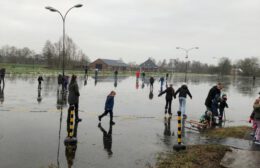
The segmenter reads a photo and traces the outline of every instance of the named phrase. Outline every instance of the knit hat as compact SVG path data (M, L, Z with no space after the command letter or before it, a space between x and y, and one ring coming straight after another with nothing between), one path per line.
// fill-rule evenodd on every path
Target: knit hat
M211 111L207 111L206 114L208 116L212 116L212 112Z

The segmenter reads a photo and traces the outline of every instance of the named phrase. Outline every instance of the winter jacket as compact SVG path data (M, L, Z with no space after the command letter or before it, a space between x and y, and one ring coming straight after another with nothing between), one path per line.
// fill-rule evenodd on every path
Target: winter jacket
M190 97L191 99L192 97L192 96L187 86L185 85L183 85L178 89L177 90L175 93L175 98L176 96L179 92L179 97L182 97L186 98L187 97L187 93Z
M219 104L219 108L220 110L224 110L224 108L228 108L228 103L227 105L226 101L227 100L221 99Z
M38 77L38 82L41 83L39 82L43 81L43 77L41 76Z
M107 96L106 102L105 105L105 110L113 110L114 102L114 96Z
M254 119L259 121L260 119L260 104L256 104L253 106L254 110Z
M166 93L166 100L172 100L172 97L176 98L174 89L172 87L168 87L167 89L162 92L157 96L159 96L164 95L162 94Z
M152 77L150 77L150 84L153 84L154 82L154 78Z
M210 90L207 97L205 101L205 105L210 108L211 108L212 104L212 100L217 96L215 95L220 95L221 93L220 89L217 88L217 86L213 86Z
M68 100L69 104L78 104L79 102L79 95L80 97L79 88L77 82L73 82L75 83L70 83L69 86L69 91Z

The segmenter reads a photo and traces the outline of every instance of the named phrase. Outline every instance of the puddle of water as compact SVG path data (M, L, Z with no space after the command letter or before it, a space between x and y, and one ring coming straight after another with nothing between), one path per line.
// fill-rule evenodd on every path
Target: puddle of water
M6 83L4 91L4 100L0 105L0 167L17 167L18 164L20 168L37 167L46 167L52 163L61 167L68 167L69 164L73 167L89 167L97 168L106 167L115 167L136 168L154 164L157 153L166 150L172 150L172 146L177 142L177 123L175 113L170 121L164 119L164 111L165 99L157 97L160 88L158 78L154 85L153 96L151 96L150 88L143 81L136 82L135 77L119 77L116 83L113 78L105 77L96 80L90 77L86 83L82 77L79 77L80 97L79 110L79 114L83 121L77 125L77 144L73 146L64 145L63 141L67 136L67 126L66 119L68 106L61 104L65 101L58 90L56 77L44 77L44 80L41 91L37 87L37 77L27 76L11 76L6 78ZM260 89L259 80L254 85L243 78L239 79L225 78L224 80L225 88L224 92L228 94L228 103L230 108L226 112L226 116L228 120L234 122L227 122L226 125L247 125L246 121L250 114L252 109L252 103ZM204 76L202 77L190 77L188 82L189 88L193 96L193 100L187 99L187 111L188 119L193 119L198 120L203 112L205 111L204 102L209 89L214 85L217 78ZM114 111L116 124L111 129L108 122L109 117L105 117L102 121L102 129L98 125L98 121L97 116L103 112L106 96L111 90L115 90L117 94L115 98L115 106ZM208 140L191 131L186 130L183 139L185 143L207 142ZM181 85L183 81L183 77L176 77L167 83L173 83L175 89ZM220 142L234 145L235 141L239 146L248 147L245 142L241 143L231 139ZM175 112L178 110L178 101L176 98L173 102L172 111Z

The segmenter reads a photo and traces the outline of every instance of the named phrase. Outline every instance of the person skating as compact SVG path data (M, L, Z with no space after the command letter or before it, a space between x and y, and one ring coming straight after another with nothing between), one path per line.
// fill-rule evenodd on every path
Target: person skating
M159 79L160 85L160 91L161 93L163 89L164 79L165 81L164 77L162 77Z
M88 74L88 66L86 66L88 65L84 66L85 76L89 75Z
M166 73L166 81L168 81L169 75L170 74Z
M3 69L0 69L0 86L2 81L4 86L5 82L5 79L4 81L6 71L5 68L1 68Z
M154 90L153 89L154 79L151 75L150 80L150 89Z
M71 107L72 109L74 105L75 111L75 121L79 122L83 120L79 118L78 113L79 97L80 96L79 89L77 82L77 77L76 75L72 75L71 80L69 84L69 90L68 101L70 106L68 112L69 114Z
M115 69L114 74L115 79L117 79L118 75L118 71L116 70Z
M140 75L140 71L136 71L136 80L139 80Z
M142 81L146 80L145 79L145 75L146 75L144 71L142 73Z
M180 88L179 87L175 93L175 98L178 93L179 95L179 111L181 111L184 118L186 118L187 117L185 111L186 113L186 98L188 94L189 96L192 100L192 96L190 92L186 83L184 83Z
M105 103L105 107L104 111L105 110L103 114L99 116L98 117L99 121L101 121L102 117L106 116L109 112L110 116L110 122L111 124L115 124L115 122L113 120L113 110L114 102L114 98L116 94L116 92L115 91L111 91L109 95L108 95Z
M44 81L42 76L39 76L38 79L38 89L41 89L41 85L42 81Z
M166 93L166 97L164 98L166 98L165 113L166 115L168 111L169 116L170 115L172 115L171 109L172 99L173 97L176 98L175 96L175 92L172 86L174 85L170 84L170 86L165 90L161 92L158 96L160 96L164 94L165 93Z

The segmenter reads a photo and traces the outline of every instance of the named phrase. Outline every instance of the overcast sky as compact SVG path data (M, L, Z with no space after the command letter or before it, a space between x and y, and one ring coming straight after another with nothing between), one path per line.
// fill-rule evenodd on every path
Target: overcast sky
M55 43L62 35L62 22L61 18L58 14L49 11L44 8L46 6L52 6L59 10L63 13L72 6L79 3L85 5L81 8L76 8L71 10L66 19L66 34L70 36L80 49L86 53L92 61L98 58L106 58L117 59L121 58L126 62L135 61L139 64L149 57L153 57L157 60L165 59L178 58L184 60L185 55L184 51L177 50L176 45L185 48L189 48L198 46L200 50L192 50L189 54L189 59L194 60L199 60L206 63L213 63L218 60L212 58L228 57L234 60L252 56L260 58L260 0L0 0L0 47L6 45L12 45L18 47L28 47L36 52L41 52L46 40L50 40Z

